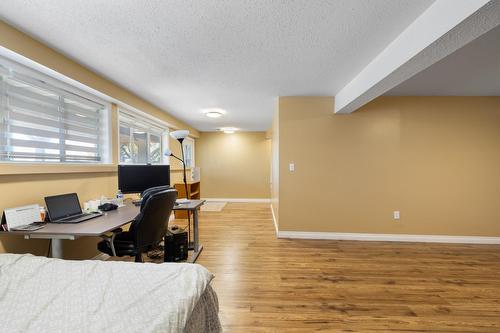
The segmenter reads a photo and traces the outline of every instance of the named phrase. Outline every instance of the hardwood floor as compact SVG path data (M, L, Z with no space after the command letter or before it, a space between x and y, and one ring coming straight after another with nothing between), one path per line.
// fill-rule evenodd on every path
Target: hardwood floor
M296 240L276 239L269 204L257 204L229 203L222 212L201 212L200 237L205 248L198 261L216 275L213 284L219 298L221 319L226 332L427 332L500 332L500 246L439 244Z

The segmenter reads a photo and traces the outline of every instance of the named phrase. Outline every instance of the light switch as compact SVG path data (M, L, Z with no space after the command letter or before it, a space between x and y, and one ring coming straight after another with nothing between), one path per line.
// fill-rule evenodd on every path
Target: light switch
M289 170L290 172L294 172L295 170L295 164L293 163L289 163Z

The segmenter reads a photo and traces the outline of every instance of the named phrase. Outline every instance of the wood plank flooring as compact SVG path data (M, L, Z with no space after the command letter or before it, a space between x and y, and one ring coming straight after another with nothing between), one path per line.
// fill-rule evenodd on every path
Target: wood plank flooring
M408 243L294 240L276 239L269 204L229 203L222 212L201 212L200 239L205 247L198 261L216 275L213 284L219 298L221 319L226 332L483 332L500 332L500 246Z

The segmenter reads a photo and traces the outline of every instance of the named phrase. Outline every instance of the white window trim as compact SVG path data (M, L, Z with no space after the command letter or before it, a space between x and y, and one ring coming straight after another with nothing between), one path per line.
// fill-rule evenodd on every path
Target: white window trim
M0 45L0 55L18 64L21 64L28 68L31 68L47 76L52 80L51 83L57 82L61 82L68 85L85 92L90 95L99 97L104 103L115 103L117 106L141 115L154 121L158 121L162 126L171 130L180 129L173 124L160 120L130 105L108 95L102 92L92 88L82 83L56 71L19 54Z
M110 106L112 102L108 96L77 81L63 75L42 65L22 56L0 46L0 56L4 58L14 70L22 74L31 76L36 79L43 81L58 88L96 101L99 103Z

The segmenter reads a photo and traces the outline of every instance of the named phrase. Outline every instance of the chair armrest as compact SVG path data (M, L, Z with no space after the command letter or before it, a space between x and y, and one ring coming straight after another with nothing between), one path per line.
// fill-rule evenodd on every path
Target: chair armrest
M123 232L123 230L122 228L118 228L101 235L100 237L104 239L109 239L114 236L118 234Z
M101 239L102 238L109 243L112 251L113 256L116 256L116 253L114 245L114 240L116 236L117 235L123 232L123 229L119 228L118 228L111 231L111 236L109 233L101 235Z

